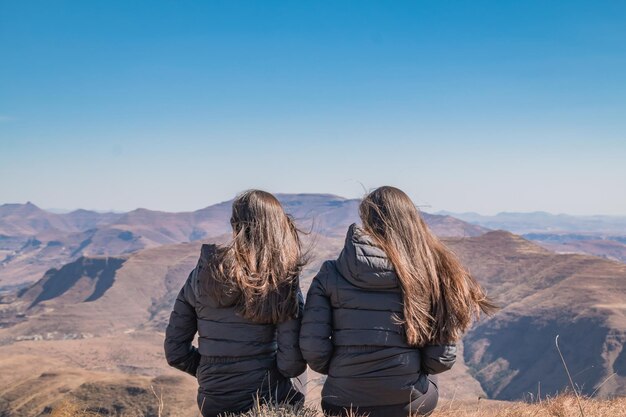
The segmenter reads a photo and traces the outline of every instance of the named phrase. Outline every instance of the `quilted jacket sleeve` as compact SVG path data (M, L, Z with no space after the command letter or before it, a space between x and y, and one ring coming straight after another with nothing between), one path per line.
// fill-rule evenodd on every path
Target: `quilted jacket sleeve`
M308 291L304 313L300 338L300 345L304 358L312 369L317 372L323 374L327 374L330 361L333 353L332 330L332 310L330 300L324 286L327 276L324 265L322 269L314 279Z
M200 355L196 347L192 345L193 340L197 331L197 318L195 308L195 296L193 288L193 282L194 272L192 272L179 293L175 302L166 331L166 335L164 345L166 358L169 365L174 367L191 375L195 376L200 359Z
M277 340L278 344L277 359L277 365L280 372L283 376L290 377L295 377L303 373L307 367L302 355L299 344L299 340L304 306L304 302L302 294L298 287L297 295L299 306L298 311L298 315L294 318L277 325Z

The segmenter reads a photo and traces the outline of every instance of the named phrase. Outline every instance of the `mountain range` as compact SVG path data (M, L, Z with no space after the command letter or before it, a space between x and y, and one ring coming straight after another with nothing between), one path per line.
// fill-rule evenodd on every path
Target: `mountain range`
M194 211L175 213L138 209L125 213L102 213L84 210L78 210L63 214L52 213L41 209L31 203L21 204L5 204L0 206L0 288L19 286L36 281L47 270L52 267L57 268L82 256L113 256L127 254L143 249L164 245L196 241L225 234L230 231L229 217L232 201L227 201ZM357 212L358 200L323 194L278 194L280 201L296 220L303 231L324 236L338 236L347 225L358 220ZM485 232L485 228L460 221L452 217L424 213L425 218L436 231L445 236L472 236Z
M162 389L168 415L195 416L193 379L167 367L162 352L163 331L177 292L197 260L201 243L228 241L230 201L192 212L168 213L140 209L127 213L101 213L80 211L64 214L50 213L31 204L0 206L0 231L5 257L0 272L0 282L5 286L0 303L0 415L40 415L64 399L70 398L88 409L104 410L111 415L135 412L156 415L151 386ZM494 230L449 216L422 213L429 225L460 258L502 308L494 317L481 319L462 340L460 360L451 373L442 375L441 389L443 397L461 399L492 398L502 400L522 399L531 393L552 394L565 390L569 383L554 344L556 335L574 380L583 393L605 396L626 395L626 263L586 254L559 254L510 231ZM288 194L278 196L288 212L295 217L300 228L309 232L303 241L312 258L302 274L301 281L304 292L323 260L338 256L348 224L358 221L357 201L330 195ZM319 390L317 376L309 373L308 390L313 401Z

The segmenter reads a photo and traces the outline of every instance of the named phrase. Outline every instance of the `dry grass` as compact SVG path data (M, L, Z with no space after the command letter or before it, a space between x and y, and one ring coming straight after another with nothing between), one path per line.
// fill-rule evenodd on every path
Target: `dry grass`
M100 415L95 413L84 410L80 406L73 402L67 400L64 401L58 406L53 409L50 415L52 417L95 417Z
M271 405L255 406L252 410L242 414L227 414L223 417L318 417L320 414L318 410L305 407L277 406Z
M549 398L535 403L508 403L483 409L478 402L474 409L449 407L443 407L436 410L431 417L581 417L581 413L576 396L569 394L565 394L553 398ZM626 398L618 398L609 400L581 398L584 417L626 417Z
M439 407L430 417L582 417L575 395L565 394L553 398L549 398L536 403L500 403L496 405L483 406L479 401L473 406L457 404L447 404ZM321 417L321 411L307 407L295 408L290 406L258 405L251 410L242 414L228 414L224 417ZM626 398L618 398L609 400L581 398L583 409L584 417L626 417ZM92 417L101 415L80 409L76 404L67 401L62 403L52 411L51 417Z

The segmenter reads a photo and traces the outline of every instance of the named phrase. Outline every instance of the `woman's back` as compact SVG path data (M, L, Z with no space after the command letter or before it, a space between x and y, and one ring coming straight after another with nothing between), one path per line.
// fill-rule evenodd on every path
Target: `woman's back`
M225 410L245 410L251 407L257 395L262 399L283 401L295 393L289 378L297 376L304 371L305 365L298 347L299 317L277 324L255 323L237 313L234 296L231 300L218 300L206 290L204 283L212 278L213 266L219 256L217 246L203 244L199 261L177 298L166 333L165 350L169 364L198 377L199 384L198 403L205 415L216 414ZM190 347L196 330L198 334L198 349ZM299 295L301 307L303 299Z
M232 239L227 246L203 245L199 261L177 297L166 332L165 351L168 364L199 378L198 404L204 417L212 417L225 413L247 412L258 401L300 403L304 396L294 389L289 379L303 373L306 367L299 349L298 340L303 303L299 287L299 274L306 261L302 254L298 230L275 196L262 190L249 190L239 195L233 202L231 219ZM198 348L191 345L198 332Z
M384 252L372 242L371 238L353 224L348 232L344 249L336 261L327 261L313 281L308 295L300 342L301 349L310 366L315 370L328 375L322 394L323 401L339 406L348 407L353 404L362 407L407 404L427 391L429 384L427 373L433 374L449 369L455 361L455 345L431 347L420 349L408 345L403 327L400 322L403 314L403 297L396 272Z
M309 289L300 340L304 357L315 371L329 374L323 390L322 407L327 414L351 415L346 409L371 416L400 417L416 414L430 414L436 406L438 396L437 379L431 375L450 369L456 358L455 344L481 311L489 313L496 309L479 285L451 251L431 233L412 201L404 192L394 187L384 186L373 191L361 201L358 212L364 229L351 225L344 248L337 261L325 263Z

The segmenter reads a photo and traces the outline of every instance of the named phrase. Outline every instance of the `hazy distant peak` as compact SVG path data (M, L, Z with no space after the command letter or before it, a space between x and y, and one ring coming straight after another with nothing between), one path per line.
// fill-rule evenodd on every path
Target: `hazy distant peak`
M322 199L343 200L351 200L344 197L332 194L324 193L278 193L274 194L279 200L304 199Z
M4 214L8 214L12 212L20 212L24 213L42 211L44 211L33 203L29 201L25 203L8 203L0 205L0 211Z
M66 214L74 215L85 214L98 213L95 211L84 209L80 208L75 210L70 211L67 213Z

